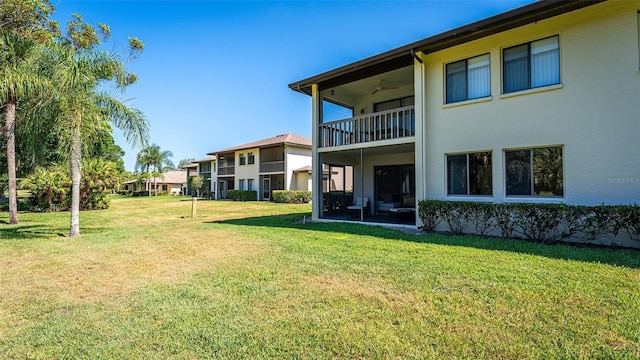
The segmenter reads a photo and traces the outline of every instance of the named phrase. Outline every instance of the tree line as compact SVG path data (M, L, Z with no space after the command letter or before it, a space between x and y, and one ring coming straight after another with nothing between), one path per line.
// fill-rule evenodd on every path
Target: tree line
M123 150L113 141L112 126L121 129L125 138L132 146L142 149L148 146L149 124L143 113L119 98L127 87L137 82L137 75L127 70L127 65L138 58L144 49L143 42L134 37L129 38L126 47L120 53L105 50L102 46L110 37L110 27L104 23L87 24L79 14L73 14L64 27L50 18L55 9L49 0L0 0L0 112L4 116L3 137L0 148L4 155L0 165L6 175L9 203L9 223L18 224L17 197L17 176L26 177L26 183L56 181L69 186L70 191L53 187L35 196L46 202L61 201L69 194L70 224L69 237L80 235L80 209L99 205L82 203L83 195L104 189L114 180L111 174L124 171Z

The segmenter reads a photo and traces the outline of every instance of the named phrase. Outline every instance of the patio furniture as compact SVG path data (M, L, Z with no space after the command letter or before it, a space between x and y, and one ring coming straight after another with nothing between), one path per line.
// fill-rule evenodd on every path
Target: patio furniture
M402 222L411 222L415 221L415 208L392 208L388 210L389 216L390 221Z
M348 213L351 217L355 217L359 218L362 210L364 211L364 216L366 217L369 213L369 201L368 197L358 197L360 196L356 197L356 202L352 205L347 207L348 211Z

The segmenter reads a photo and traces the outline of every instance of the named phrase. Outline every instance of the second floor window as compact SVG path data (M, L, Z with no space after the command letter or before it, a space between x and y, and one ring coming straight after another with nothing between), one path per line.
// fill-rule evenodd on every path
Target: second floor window
M246 155L244 154L240 154L239 157L239 165L246 165Z
M207 173L211 171L211 163L200 163L200 167L199 172L202 173Z
M490 96L490 59L489 54L483 55L451 63L446 66L446 104Z
M248 164L250 165L255 164L255 157L253 152L249 152L247 158L248 156Z
M551 85L560 83L559 40L558 35L548 38L504 49L503 52L503 92L507 93Z

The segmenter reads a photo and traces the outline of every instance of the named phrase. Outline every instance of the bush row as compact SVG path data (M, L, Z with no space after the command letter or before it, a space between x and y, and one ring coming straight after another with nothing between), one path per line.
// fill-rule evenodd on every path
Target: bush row
M257 199L257 191L253 190L228 190L227 193L227 199L233 200L236 201L256 201Z
M640 205L612 206L573 206L562 204L495 203L453 201L431 200L420 200L418 214L426 231L432 231L441 223L446 223L450 231L455 234L497 235L506 238L516 237L539 242L552 243L571 238L586 242L597 240L604 240L613 245L619 245L615 238L625 234L640 247Z
M140 190L142 191L134 191L129 194L133 197L148 197L149 195L149 191L145 190Z
M278 190L274 190L272 193L274 203L281 203L298 204L309 203L311 200L311 191L300 191Z

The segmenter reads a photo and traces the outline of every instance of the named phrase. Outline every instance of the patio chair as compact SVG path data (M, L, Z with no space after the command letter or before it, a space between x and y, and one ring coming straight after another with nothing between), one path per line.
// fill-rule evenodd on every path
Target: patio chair
M356 202L352 205L347 207L349 215L353 217L359 217L360 215L361 210L364 210L364 214L366 217L369 213L369 201L368 197L358 197L360 196L356 197Z

